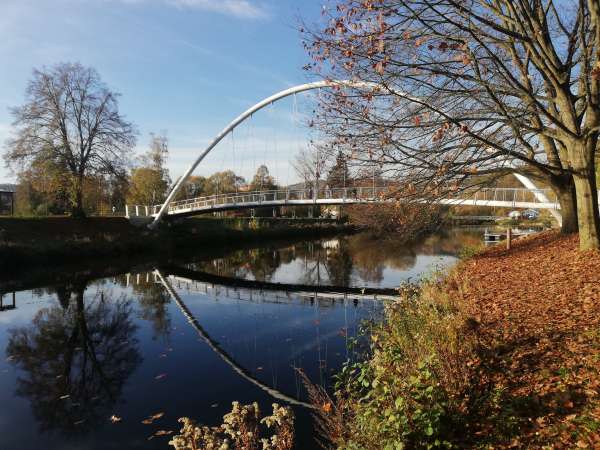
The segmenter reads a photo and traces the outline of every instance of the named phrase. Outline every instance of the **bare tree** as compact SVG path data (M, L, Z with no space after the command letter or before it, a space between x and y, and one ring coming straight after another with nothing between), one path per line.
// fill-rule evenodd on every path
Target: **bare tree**
M297 174L302 180L306 186L318 186L320 178L325 173L329 156L329 152L325 152L327 151L311 142L311 146L307 148L303 148L295 157L295 159L292 164Z
M597 153L600 127L600 6L596 0L579 0L568 3L551 0L514 1L510 0L343 0L328 10L328 23L322 31L307 34L307 47L315 62L313 66L321 75L371 83L369 89L341 89L325 96L319 122L334 138L334 143L344 147L357 161L397 167L398 174L413 181L406 186L416 186L433 195L458 189L472 180L474 174L502 174L513 171L525 173L551 185L559 197L566 231L579 228L581 249L600 248L600 227L594 157Z
M26 100L23 105L12 109L16 137L8 141L4 159L8 166L28 167L36 161L51 160L68 175L72 216L84 217L82 189L85 177L89 175L110 174L123 174L130 153L135 143L135 131L133 125L125 120L118 110L118 94L110 90L101 80L96 70L71 63L62 63L48 69L35 70L26 90Z

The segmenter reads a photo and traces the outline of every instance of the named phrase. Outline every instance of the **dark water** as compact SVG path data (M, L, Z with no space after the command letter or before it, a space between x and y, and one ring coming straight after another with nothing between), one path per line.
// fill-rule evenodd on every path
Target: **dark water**
M408 247L362 235L291 244L287 243L240 251L216 259L188 261L102 279L80 279L58 286L43 286L36 290L3 293L0 315L0 449L99 449L168 448L168 436L150 438L157 430L178 431L177 417L191 416L208 425L217 424L235 399L246 404L257 400L264 412L270 412L271 403L307 400L296 369L304 370L312 382L331 388L331 377L351 355L347 347L348 339L356 335L362 321L380 316L381 301L352 294L345 297L340 287L394 287L409 279L418 279L436 268L451 265L462 245L479 241L481 234L453 231L431 236L419 244ZM312 438L309 410L296 403L298 449L317 448ZM314 286L336 285L335 293L306 293ZM159 412L165 415L151 424L142 424L144 419ZM287 285L307 285L306 289L287 290ZM122 419L119 423L110 423L112 414ZM248 281L233 289L236 279Z

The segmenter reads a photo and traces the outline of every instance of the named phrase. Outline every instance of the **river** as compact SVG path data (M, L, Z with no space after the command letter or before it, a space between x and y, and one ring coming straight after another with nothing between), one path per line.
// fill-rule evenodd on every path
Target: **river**
M362 322L381 317L382 299L403 282L414 281L455 263L461 247L481 241L481 231L447 230L408 246L391 239L381 241L364 234L301 242L284 241L207 258L152 264L103 278L78 276L68 281L69 273L62 274L60 285L29 286L27 290L5 293L0 283L0 449L168 449L169 435L156 436L157 431L179 431L178 417L190 416L207 425L216 425L235 399L243 403L258 402L263 412L270 413L273 401L294 406L298 449L318 449L313 437L309 409L302 405L306 397L297 369L303 370L312 382L330 389L333 375L351 356L347 341L357 335ZM164 412L164 416L148 422L148 417Z

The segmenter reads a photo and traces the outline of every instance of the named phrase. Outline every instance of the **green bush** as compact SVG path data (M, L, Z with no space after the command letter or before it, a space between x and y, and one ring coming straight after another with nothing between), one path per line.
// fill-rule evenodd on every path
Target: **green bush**
M465 327L465 319L450 297L433 281L429 281L420 289L407 289L402 291L401 299L386 308L386 322L372 327L369 355L361 362L348 363L339 375L336 385L337 412L345 417L337 422L348 423L345 432L336 434L332 440L337 448L369 450L374 449L394 450L409 448L453 448L457 431L461 429L464 391L468 384L469 372L465 362L471 354Z
M481 243L480 245L472 246L466 246L462 247L458 254L459 259L464 260L469 259L481 252L484 247Z

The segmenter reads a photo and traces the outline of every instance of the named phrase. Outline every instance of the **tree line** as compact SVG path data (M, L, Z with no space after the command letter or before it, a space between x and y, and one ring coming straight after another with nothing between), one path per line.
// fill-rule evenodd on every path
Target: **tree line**
M166 133L151 134L149 147L143 155L136 157L135 151L138 135L136 127L119 112L118 104L119 94L109 89L96 70L76 63L61 63L49 68L35 70L26 90L24 104L10 110L13 117L13 135L5 144L4 163L17 174L16 213L22 215L57 215L70 214L75 217L83 217L89 214L122 213L126 204L153 205L162 203L173 184L166 164L169 156L169 145ZM267 190L276 188L276 183L266 166L261 165L250 183L232 171L218 172L208 177L194 176L188 180L178 199L248 190Z

